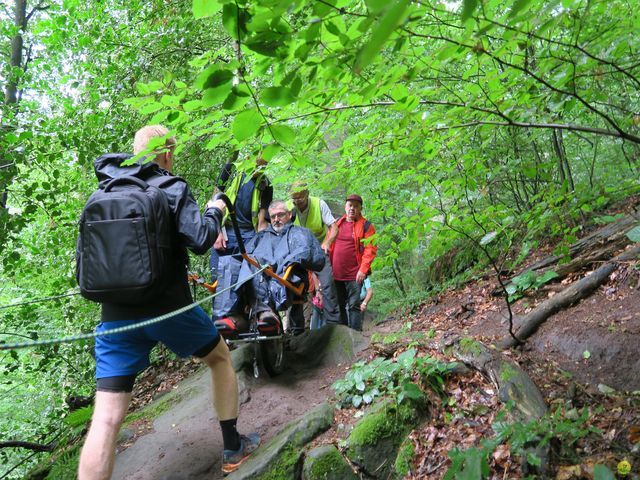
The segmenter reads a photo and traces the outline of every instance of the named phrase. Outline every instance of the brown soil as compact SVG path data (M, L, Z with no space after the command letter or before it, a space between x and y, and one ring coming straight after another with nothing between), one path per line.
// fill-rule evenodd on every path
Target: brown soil
M552 441L550 477L560 479L591 479L593 464L603 463L613 470L621 459L628 459L633 465L631 478L640 471L640 338L640 272L637 261L620 266L610 277L609 281L588 298L548 319L523 346L503 353L524 368L540 389L551 410L575 419L585 412L585 421L580 424L586 436L575 440L569 449L561 449ZM492 426L502 406L497 401L493 385L478 373L448 378L445 387L447 403L432 397L433 407L430 420L410 433L416 452L409 479L442 478L451 464L448 452L455 448L479 447L481 440L494 436ZM504 299L493 295L498 286L494 276L487 276L440 295L431 301L395 315L370 329L383 335L396 332L411 323L409 335L424 333L420 352L451 361L430 345L453 335L469 335L490 346L508 334L508 321ZM330 385L345 373L347 365L317 368L293 366L289 372L275 379L264 377L250 384L251 400L241 407L240 426L243 431L256 430L267 440L291 420L333 395ZM131 469L120 469L123 479L179 478L190 479L219 478L220 439L215 418L211 414L206 421L208 440L198 448L199 437L188 442L198 455L187 456L185 448L180 454L186 461L162 465L162 458L174 448L170 440L159 446L158 468L135 470L136 456L131 457ZM491 478L524 478L520 468L521 459L511 452L509 445L500 445L489 459ZM173 388L172 379L182 377L194 367L192 363L173 362L173 376L164 362L161 381L152 373L138 386L150 398L161 389ZM583 271L559 282L549 284L517 302L513 307L516 317L590 272ZM337 410L334 427L314 443L333 443L339 446L361 414L355 409ZM373 358L378 352L367 348L361 358ZM538 258L547 253L540 251L533 255ZM407 347L401 342L396 353Z
M125 437L119 443L113 480L207 480L223 478L221 471L222 443L219 424L211 407L211 395L208 372L193 361L164 360L145 371L137 383L134 393L137 402L131 407L133 412L170 390L181 390L189 392L187 397L153 420L139 420L127 429ZM331 384L346 373L349 365L317 365L317 357L307 360L296 357L284 359L288 370L273 379L263 372L257 380L246 371L242 375L240 398L241 404L238 428L241 433L258 432L265 443L287 424L334 395Z
M557 444L552 445L550 477L560 479L593 479L593 464L605 464L614 472L619 461L627 458L633 465L632 478L636 478L640 470L640 367L640 261L620 266L610 277L608 282L583 301L550 317L522 347L503 353L521 366L532 378L543 394L551 412L561 412L563 416L575 418L584 412L586 420L580 424L582 429L597 429L580 439L569 449L559 450ZM417 452L410 478L441 478L451 464L447 454L454 448L479 447L481 439L494 436L491 427L501 406L495 400L495 396L478 396L477 392L493 392L492 384L476 375L465 378L456 377L448 380L445 388L447 395L455 398L455 408L445 404L433 409L430 421L410 434ZM508 315L504 299L490 294L497 290L498 282L488 276L441 295L437 298L389 321L384 330L395 331L410 322L412 332L428 332L436 343L454 335L470 336L491 346L508 335ZM512 456L508 445L500 445L490 460L491 478L522 478L519 459ZM582 272L562 281L562 285L548 285L512 306L515 316L526 313L539 303L590 272ZM425 352L433 356L442 356L439 352L426 346ZM479 416L475 412L479 405L487 408ZM457 416L465 420L450 421Z

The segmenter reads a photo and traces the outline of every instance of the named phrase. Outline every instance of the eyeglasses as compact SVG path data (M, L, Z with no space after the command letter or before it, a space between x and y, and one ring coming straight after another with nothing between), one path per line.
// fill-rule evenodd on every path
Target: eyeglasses
M285 218L288 214L288 212L273 212L275 213L271 213L268 215L272 218L280 219Z

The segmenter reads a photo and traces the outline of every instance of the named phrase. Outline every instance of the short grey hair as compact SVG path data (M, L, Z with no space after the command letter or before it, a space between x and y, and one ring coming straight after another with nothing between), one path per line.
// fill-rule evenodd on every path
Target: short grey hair
M134 139L133 152L137 154L146 150L151 139L157 137L163 137L169 135L169 130L165 127L161 125L149 125L142 128L136 132ZM168 148L175 147L176 141L175 137L168 137L165 144Z
M281 206L288 212L289 212L290 214L291 210L287 205L287 201L286 203L284 200L274 200L269 204L268 208L268 212L275 208Z

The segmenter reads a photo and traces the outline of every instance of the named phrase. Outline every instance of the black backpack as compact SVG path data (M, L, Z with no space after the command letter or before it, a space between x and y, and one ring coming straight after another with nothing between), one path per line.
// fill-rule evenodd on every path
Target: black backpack
M165 192L161 191L162 186L175 180L173 176L154 176L145 181L133 176L123 176L111 180L105 187L94 192L86 203L81 216L76 255L76 276L82 296L92 301L132 305L148 303L163 293L172 276L174 222Z

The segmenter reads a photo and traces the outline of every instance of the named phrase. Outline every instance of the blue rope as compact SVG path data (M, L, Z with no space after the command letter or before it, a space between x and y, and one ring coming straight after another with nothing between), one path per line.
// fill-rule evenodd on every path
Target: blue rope
M110 335L134 330L158 323L167 319L185 312L219 295L236 287L240 282L239 282L215 293L191 304L169 313L134 324L117 328L110 330L97 333L96 332L76 335L58 338L38 340L11 344L0 344L0 351L7 350L13 350L39 346L69 343L76 341L91 339L106 335ZM256 276L269 267L269 265L265 265L248 277L242 280L243 282Z

